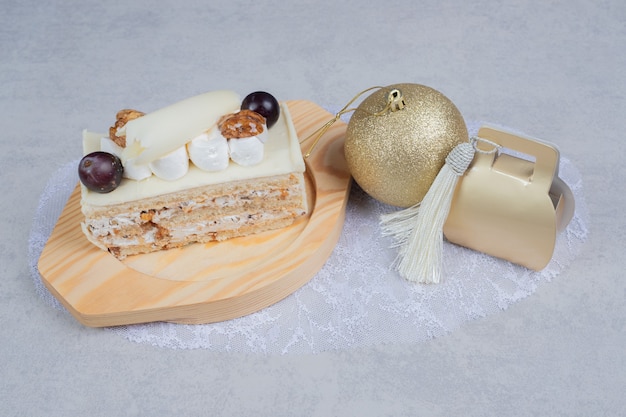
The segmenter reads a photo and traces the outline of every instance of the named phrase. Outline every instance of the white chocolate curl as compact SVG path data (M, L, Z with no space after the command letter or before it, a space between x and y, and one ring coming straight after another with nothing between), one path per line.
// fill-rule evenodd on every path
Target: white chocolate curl
M130 159L135 159L136 164L141 165L150 163L170 153L183 146L195 137L213 127L221 116L238 110L240 103L239 95L231 91L222 90L202 94L183 100L128 122L117 134L126 134L126 147L122 153L121 159L123 164Z

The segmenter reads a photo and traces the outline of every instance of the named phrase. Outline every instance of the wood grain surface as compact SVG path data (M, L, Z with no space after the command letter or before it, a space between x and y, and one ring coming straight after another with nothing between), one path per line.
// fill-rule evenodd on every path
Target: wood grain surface
M346 125L338 120L322 138L311 155L306 160L306 178L309 197L309 214L287 228L217 243L195 244L182 248L129 257L122 261L90 244L81 232L80 191L78 185L71 195L40 257L38 265L44 284L62 303L78 321L88 326L99 327L159 321L186 323L206 323L226 320L250 314L277 302L292 293L310 280L324 264L333 250L342 230L351 180L343 153L343 143ZM287 101L301 142L333 116L311 101ZM301 146L306 151L314 139L310 139Z

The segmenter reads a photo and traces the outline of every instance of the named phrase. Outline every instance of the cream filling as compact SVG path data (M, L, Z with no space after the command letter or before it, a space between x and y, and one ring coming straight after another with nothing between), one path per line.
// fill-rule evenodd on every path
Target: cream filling
M226 231L235 230L246 225L260 222L269 222L289 218L293 218L293 214L299 215L304 214L302 211L295 213L291 211L276 210L269 212L257 213L250 215L245 214L241 215L232 215L224 216L218 219L205 221L193 222L186 225L179 225L174 229L169 229L169 241L173 243L181 242L193 235L204 235L210 233L218 233ZM156 228L145 232L140 237L130 238L116 235L115 231L119 230L119 227L107 225L102 221L94 220L89 220L84 223L84 225L91 235L102 243L108 246L112 246L127 247L136 245L156 242ZM124 223L119 217L116 217L120 224Z
M218 233L226 231L237 230L243 226L250 224L255 224L260 221L269 222L267 221L281 220L287 218L292 218L291 213L285 212L278 212L268 213L266 212L253 215L252 217L238 215L226 216L216 221L194 222L185 227L178 227L174 230L170 230L170 236L173 242L183 241L191 235L195 234L200 235L204 235L210 233Z
M250 166L242 166L230 161L226 169L215 172L207 172L190 163L188 172L180 179L173 181L164 180L153 175L141 180L123 179L119 187L110 193L102 194L91 191L81 185L81 204L93 206L105 206L119 204L198 187L223 183L240 180L247 180L264 177L305 171L305 166L295 128L287 105L282 103L279 120L268 132L269 136L264 145L264 158L260 163ZM85 131L83 135L83 148L84 154L101 150L101 139L104 135Z

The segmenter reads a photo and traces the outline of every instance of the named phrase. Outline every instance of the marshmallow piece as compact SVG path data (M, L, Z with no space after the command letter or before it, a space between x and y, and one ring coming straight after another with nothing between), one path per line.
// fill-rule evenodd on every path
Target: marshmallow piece
M187 148L191 161L199 168L205 171L220 171L226 169L229 163L229 149L227 140L220 134L218 129L214 128L198 136L187 144Z
M138 181L148 178L152 176L152 170L148 164L138 164L136 159L130 159L123 163L124 168L123 175L124 179L125 178Z
M231 159L236 163L243 166L249 166L257 164L263 160L264 152L264 143L256 136L245 138L237 138L229 139L228 143Z
M261 134L257 135L256 136L259 141L263 144L265 144L269 136L268 129L265 124L264 126L263 124L264 130Z
M149 166L153 174L164 180L173 181L182 177L187 173L189 166L189 157L185 146L182 146L164 156L149 163Z

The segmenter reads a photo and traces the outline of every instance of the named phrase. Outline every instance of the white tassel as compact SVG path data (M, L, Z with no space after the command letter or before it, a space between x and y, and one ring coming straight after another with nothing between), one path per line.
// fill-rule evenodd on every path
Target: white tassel
M422 283L439 283L441 278L443 241L443 226L449 213L453 195L459 178L465 173L474 156L475 148L471 143L461 143L452 150L447 157L444 165L421 202L409 208L381 216L381 224L384 235L392 236L399 251L396 261L396 267L401 276L410 281Z

